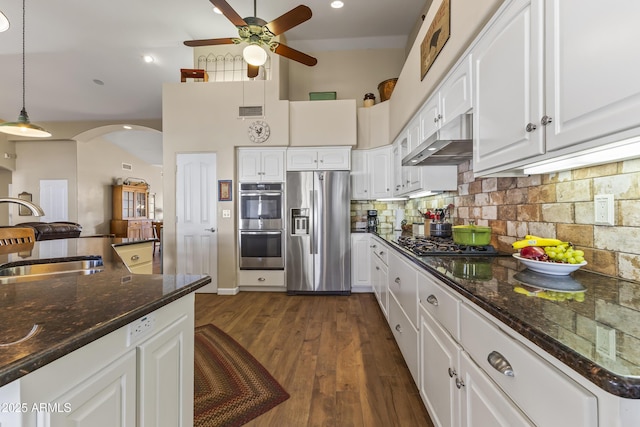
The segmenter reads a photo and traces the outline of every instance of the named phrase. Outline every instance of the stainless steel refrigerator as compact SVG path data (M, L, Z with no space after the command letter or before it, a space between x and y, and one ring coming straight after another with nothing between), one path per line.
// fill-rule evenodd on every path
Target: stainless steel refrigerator
M286 189L287 235L285 265L288 294L299 294L316 293L349 295L351 290L350 235L350 188L349 171L287 171Z

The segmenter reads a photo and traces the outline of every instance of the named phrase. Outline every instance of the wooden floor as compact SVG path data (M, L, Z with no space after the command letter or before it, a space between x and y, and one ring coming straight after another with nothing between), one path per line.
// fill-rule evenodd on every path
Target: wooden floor
M283 293L243 292L234 296L222 296L211 294L196 294L196 326L212 323L221 328L247 349L279 382L291 396L288 400L252 421L247 426L325 426L402 427L433 426L389 328L373 294L354 294L350 296L288 296Z

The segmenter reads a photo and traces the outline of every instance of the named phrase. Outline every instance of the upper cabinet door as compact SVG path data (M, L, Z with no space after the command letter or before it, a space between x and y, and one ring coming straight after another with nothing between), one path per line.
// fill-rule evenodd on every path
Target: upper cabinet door
M473 52L474 78L473 163L474 173L476 173L545 153L544 136L539 121L543 114L542 84L543 80L542 68L543 64L543 27L542 6L539 0L516 0L511 3L484 33Z
M608 4L597 2L578 2L562 0L546 0L546 72L549 77L546 81L546 115L551 118L551 123L546 126L547 152L575 144L640 126L640 79L637 74L640 67L640 56L634 53L632 46L640 40L640 26L637 21L640 14L640 2L636 0L623 0Z
M273 150L271 151L266 151L262 152L261 164L262 174L262 180L270 182L284 182L285 178L285 170L284 165L285 159L284 150Z
M465 113L472 109L472 62L471 55L467 55L453 71L443 84L440 90L440 95L441 125L461 114Z

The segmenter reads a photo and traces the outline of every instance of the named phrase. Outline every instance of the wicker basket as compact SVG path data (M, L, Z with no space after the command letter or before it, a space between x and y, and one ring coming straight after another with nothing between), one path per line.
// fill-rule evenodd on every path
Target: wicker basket
M390 98L395 86L398 79L393 77L392 79L388 79L382 82L378 86L378 88L380 95L381 102L388 100Z

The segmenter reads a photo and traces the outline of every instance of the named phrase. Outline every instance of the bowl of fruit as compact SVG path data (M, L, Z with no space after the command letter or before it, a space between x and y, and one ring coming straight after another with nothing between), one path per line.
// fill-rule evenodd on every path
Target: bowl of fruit
M584 251L575 248L571 243L549 238L543 238L535 236L527 235L524 240L517 241L513 243L513 248L520 251L512 255L529 269L541 273L560 276L568 275L572 272L577 270L587 264L584 258Z

